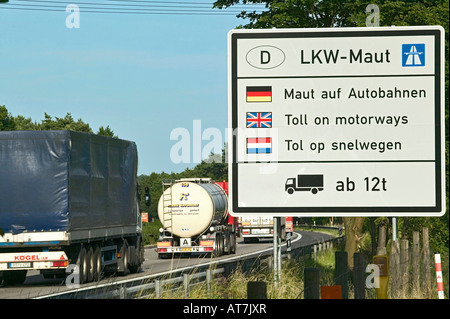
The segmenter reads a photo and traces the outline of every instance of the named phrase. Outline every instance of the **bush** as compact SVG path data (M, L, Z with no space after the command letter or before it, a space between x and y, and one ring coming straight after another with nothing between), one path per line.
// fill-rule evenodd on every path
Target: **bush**
M157 219L154 219L156 220L150 223L143 222L142 225L143 229L143 233L144 245L152 245L156 244L159 234L159 230L162 226L161 222Z

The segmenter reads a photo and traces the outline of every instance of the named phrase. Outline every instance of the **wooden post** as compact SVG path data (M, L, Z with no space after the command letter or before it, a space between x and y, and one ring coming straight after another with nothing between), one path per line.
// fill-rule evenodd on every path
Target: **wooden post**
M404 295L408 293L409 287L409 267L410 263L409 252L409 243L408 239L401 239L400 262L401 284L401 290Z
M386 226L380 226L379 230L379 234L377 251L377 255L386 255Z
M247 284L247 299L267 299L267 290L266 283L261 281L249 281Z
M154 284L155 282L155 292L156 298L160 298L162 292L161 289L161 280L155 279Z
M413 234L413 256L412 260L413 272L412 285L413 289L413 293L418 293L420 290L420 283L419 285L420 279L420 234L418 231L414 231Z
M304 271L304 299L320 299L320 285L319 270L320 269L316 268L307 267Z
M210 295L212 290L212 271L210 268L206 270L206 277L207 287L207 291L208 295Z
M431 296L431 269L430 271L431 262L429 242L429 235L428 228L424 227L422 230L423 252L423 277L422 283L423 281L423 286L422 288L424 293L424 297L426 298L430 298Z
M395 299L400 297L401 293L401 289L400 266L400 246L398 240L396 241L392 241L390 254L389 259L390 260L389 265L390 269L389 272L391 287L391 296Z
M341 285L342 287L342 298L344 299L348 299L348 256L346 251L336 251L335 254L335 278L334 276L335 285Z
M189 275L187 274L183 274L183 278L184 294L185 298L189 298Z
M364 258L363 254L361 252L358 252L354 253L354 267L353 271L354 289L354 298L357 299L365 299L365 281L366 277L365 273Z

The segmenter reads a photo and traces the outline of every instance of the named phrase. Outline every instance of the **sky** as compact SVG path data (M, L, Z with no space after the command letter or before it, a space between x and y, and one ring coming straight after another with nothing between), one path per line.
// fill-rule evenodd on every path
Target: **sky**
M174 6L181 10L207 10L212 6L213 0L178 1L161 1L79 0L43 1L11 0L9 4L0 4L5 7L14 5L17 9L0 9L0 105L4 105L13 116L22 115L40 123L46 113L54 117L63 117L70 112L75 120L80 118L96 132L100 126L109 126L119 138L136 142L139 158L138 174L148 175L154 172L180 172L189 167L194 167L201 158L200 151L208 154L212 146L225 143L228 111L227 92L228 75L227 54L227 33L237 26L247 22L232 14L211 15L178 14L148 14L94 13L86 11L104 11L115 6L123 11L135 8L139 10L146 5ZM70 4L77 4L79 13L65 9ZM222 13L226 10L211 9L211 13ZM95 5L101 9L87 9ZM130 4L136 7L123 7Z

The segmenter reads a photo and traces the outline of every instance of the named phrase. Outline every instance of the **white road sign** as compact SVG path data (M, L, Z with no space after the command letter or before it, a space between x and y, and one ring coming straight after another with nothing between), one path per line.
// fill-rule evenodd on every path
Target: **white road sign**
M229 154L230 210L233 215L266 214L277 216L436 216L445 214L444 29L439 26L414 27L241 30L231 30L228 37L229 75Z

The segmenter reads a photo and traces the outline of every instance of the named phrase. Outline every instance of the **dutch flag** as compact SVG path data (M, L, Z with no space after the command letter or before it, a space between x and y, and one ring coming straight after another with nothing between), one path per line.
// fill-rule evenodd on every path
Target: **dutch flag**
M270 154L272 151L272 144L271 137L265 137L263 138L248 138L246 139L247 147L247 154Z

